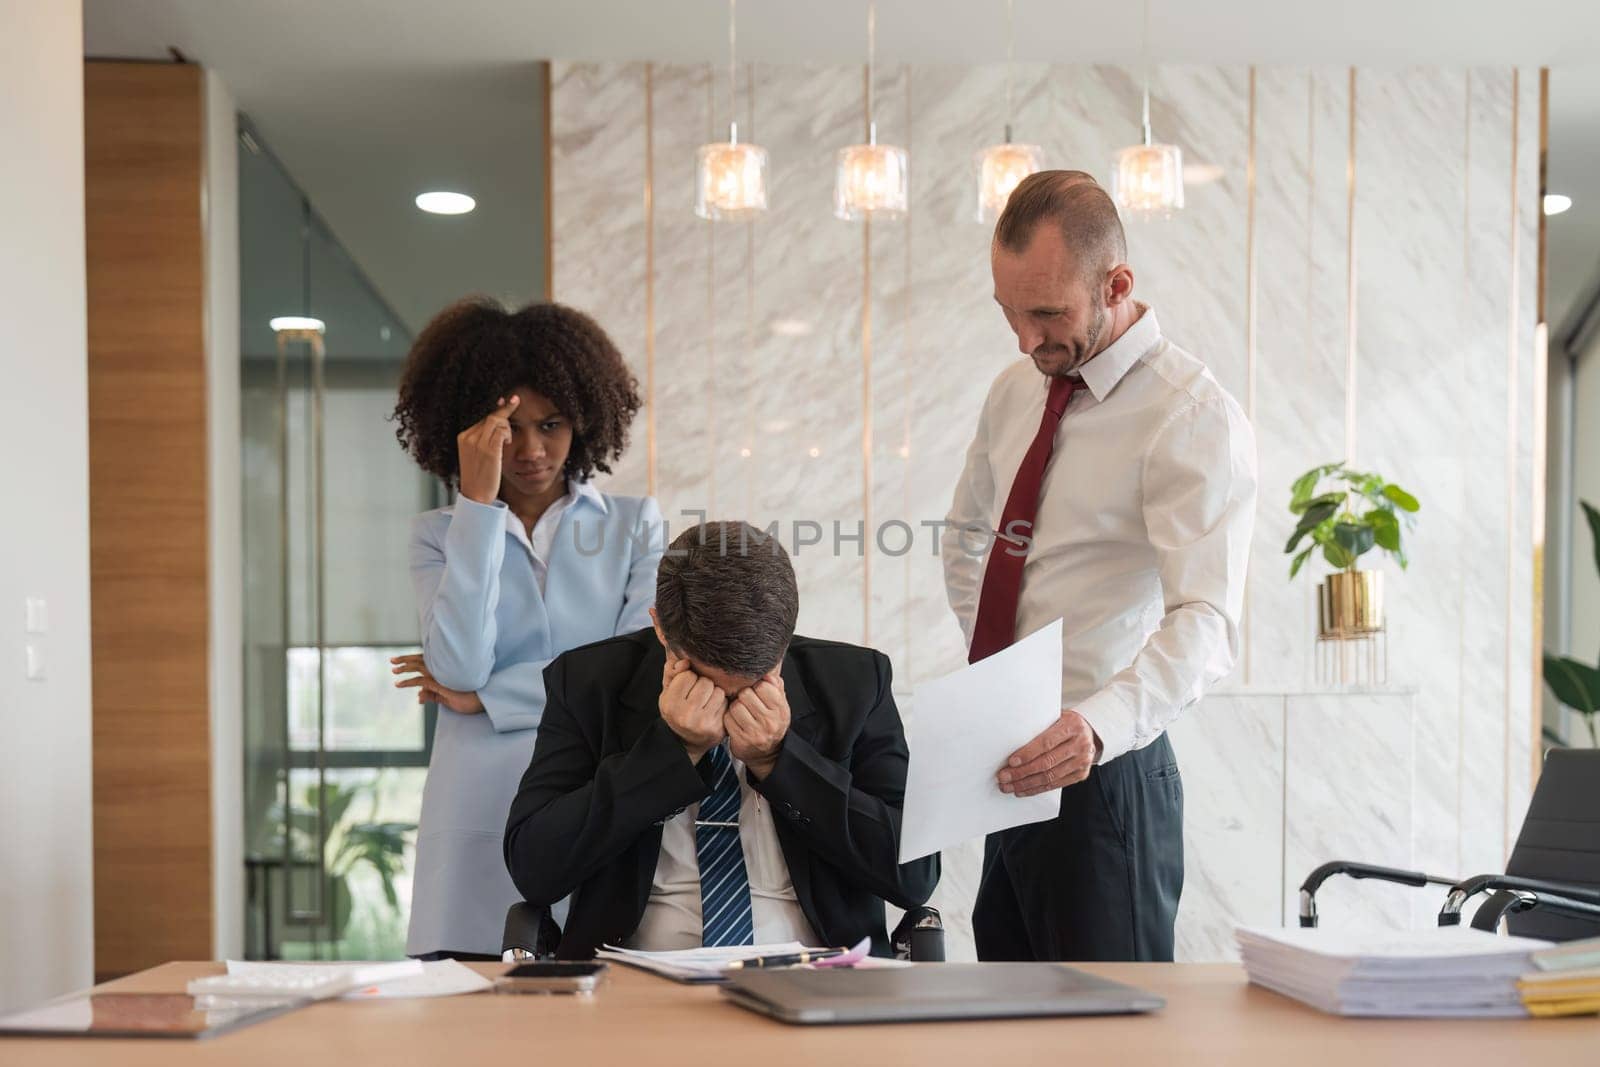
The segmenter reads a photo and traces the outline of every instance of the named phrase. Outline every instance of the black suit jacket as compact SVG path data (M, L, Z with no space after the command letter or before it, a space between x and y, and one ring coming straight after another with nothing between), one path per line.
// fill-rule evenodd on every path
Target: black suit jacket
M546 705L532 760L510 810L504 845L509 875L529 903L546 906L574 894L558 954L563 958L589 958L603 943L621 944L635 931L645 909L657 864L664 822L710 794L706 761L692 765L682 743L659 715L658 702L665 656L653 630L647 629L568 651L545 669ZM907 909L925 902L939 879L937 855L903 865L896 862L908 755L903 729L891 692L889 660L876 650L796 636L781 666L792 724L771 774L752 786L771 802L777 835L802 910L824 945L850 945L869 935L878 954L889 952L883 900Z

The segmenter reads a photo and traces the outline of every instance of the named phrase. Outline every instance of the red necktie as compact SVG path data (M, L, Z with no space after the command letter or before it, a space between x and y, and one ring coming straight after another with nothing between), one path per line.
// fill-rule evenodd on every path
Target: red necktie
M974 663L1009 646L1014 641L1024 565L1036 514L1044 475L1052 453L1056 430L1073 393L1084 384L1081 378L1052 377L1040 426L1016 473L999 525L998 532L984 574L968 661ZM1008 536L1026 540L1021 545L1006 541Z

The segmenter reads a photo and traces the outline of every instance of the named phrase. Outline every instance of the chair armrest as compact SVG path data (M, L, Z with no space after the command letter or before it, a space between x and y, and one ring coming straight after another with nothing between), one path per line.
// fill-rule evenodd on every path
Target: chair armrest
M1495 930L1504 914L1530 910L1535 907L1573 917L1600 921L1600 890L1585 886L1502 874L1486 874L1464 879L1452 885L1438 917L1438 926L1459 926L1461 909L1472 896L1486 892L1493 895L1474 915L1472 925L1477 928Z
M920 962L941 962L945 960L945 938L942 917L937 909L929 906L920 906L908 910L897 925L891 936L896 958Z
M1450 886L1455 884L1455 879L1425 873L1348 861L1332 861L1315 868L1301 885L1299 893L1299 923L1301 927L1317 927L1318 921L1314 895L1329 876L1342 875L1355 879L1374 879L1409 886L1419 887L1431 884Z
M548 907L533 905L525 901L520 901L508 908L502 941L502 956L508 961L553 958L561 940L561 930L552 918Z

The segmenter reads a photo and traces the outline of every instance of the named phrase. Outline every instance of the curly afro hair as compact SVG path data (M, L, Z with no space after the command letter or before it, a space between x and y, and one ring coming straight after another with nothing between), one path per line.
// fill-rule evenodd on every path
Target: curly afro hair
M573 425L573 439L565 467L566 477L585 481L596 471L607 472L626 447L630 425L641 404L636 381L621 354L602 328L589 315L556 303L534 303L513 313L492 299L472 296L452 304L432 319L416 339L408 354L393 415L398 441L423 469L454 486L459 474L457 435L495 409L497 400L523 386L548 398Z

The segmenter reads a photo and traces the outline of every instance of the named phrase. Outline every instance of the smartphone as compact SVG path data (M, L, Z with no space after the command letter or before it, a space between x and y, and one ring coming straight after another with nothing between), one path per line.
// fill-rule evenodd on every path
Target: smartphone
M517 965L503 974L496 982L494 988L497 993L543 994L592 993L609 967L606 962L534 962Z

